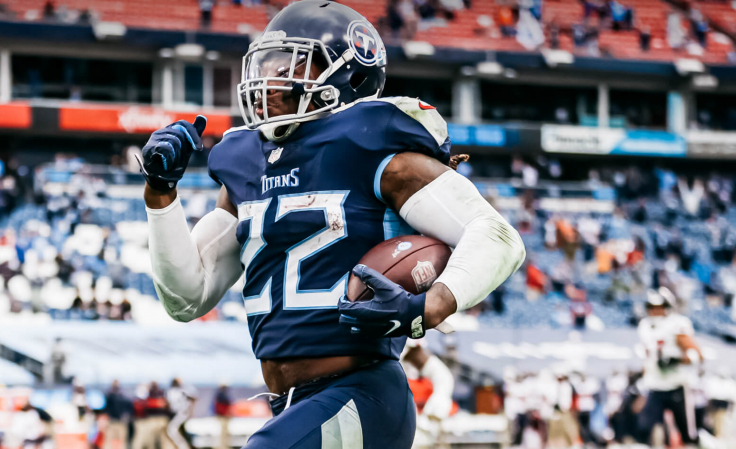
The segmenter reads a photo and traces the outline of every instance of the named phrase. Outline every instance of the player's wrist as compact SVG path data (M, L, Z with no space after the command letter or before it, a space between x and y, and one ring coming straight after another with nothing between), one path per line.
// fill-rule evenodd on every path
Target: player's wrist
M162 209L167 207L173 203L177 197L177 191L175 187L167 191L162 191L153 187L147 182L144 189L144 202L149 209Z
M425 322L425 328L430 329L434 328L441 323L448 317L457 311L457 303L451 291L442 283L435 283L426 294L424 318Z

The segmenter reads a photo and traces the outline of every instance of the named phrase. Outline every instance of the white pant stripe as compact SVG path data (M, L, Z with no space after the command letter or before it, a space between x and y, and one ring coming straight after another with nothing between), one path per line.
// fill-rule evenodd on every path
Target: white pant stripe
M691 440L695 440L698 434L696 426L695 412L694 405L692 397L691 389L685 386L683 387L684 395L684 401L686 417L687 425L687 430Z
M340 411L321 426L322 442L322 449L363 449L362 429L359 415L354 401L351 399Z

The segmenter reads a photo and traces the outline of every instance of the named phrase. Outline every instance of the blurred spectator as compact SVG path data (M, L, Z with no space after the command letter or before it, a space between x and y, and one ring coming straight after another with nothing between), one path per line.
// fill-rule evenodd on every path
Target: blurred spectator
M7 5L3 3L0 3L0 19L5 20L9 20L14 19L15 15L13 11L9 9Z
M649 26L644 26L639 28L639 37L640 49L645 52L649 51L651 46L651 34Z
M436 5L436 0L413 0L418 13L422 20L433 19L436 15L437 10Z
M220 423L220 429L221 429L218 449L228 449L230 446L230 437L229 426L230 422L232 401L229 388L227 384L221 382L215 394L214 406L213 406L215 415Z
M578 222L578 231L582 244L584 262L589 262L593 260L595 253L595 248L600 244L601 222L591 217L583 217Z
M505 311L504 297L506 290L502 285L492 291L490 295L491 299L491 307L494 312L499 315L504 313Z
M584 330L586 327L586 323L587 317L591 314L592 310L591 306L587 301L587 294L585 288L582 284L575 284L577 285L568 284L565 288L566 295L570 300L570 309L573 326L577 329Z
M86 415L89 411L86 395L86 389L78 378L73 378L72 389L71 403L77 408L78 418L80 421L83 420Z
M86 8L81 11L81 12L78 18L78 19L77 23L81 25L87 25L91 23L92 19L92 15L90 9Z
M43 10L43 18L46 20L52 20L56 19L56 14L55 5L54 1L50 0L47 0L44 5Z
M104 444L104 449L111 449L121 447L126 447L128 442L128 422L131 416L132 404L121 392L119 382L114 380L109 391L107 393L105 399L105 412L109 419L105 433Z
M189 437L184 428L185 424L193 415L197 393L193 386L183 385L180 379L176 378L171 381L171 387L166 395L170 410L173 416L167 428L167 434L178 449L190 449L191 442Z
M682 23L682 19L680 13L673 9L672 9L667 16L667 41L670 47L675 50L683 49L686 44L686 33Z
M147 415L147 401L149 390L149 386L145 384L140 384L136 389L135 394L135 398L132 403L133 407L133 432L132 449L143 449L148 447L146 439L148 436L147 428L148 424Z
M539 176L538 170L530 164L524 164L522 171L522 179L525 186L530 187L535 187L537 184Z
M579 439L579 434L573 413L574 390L566 371L566 367L559 366L555 368L554 400L553 403L554 411L549 424L549 434L548 441L551 447L574 447L577 443Z
M133 449L138 449L151 448L155 445L159 445L161 449L176 449L176 447L167 434L169 422L169 406L166 399L164 391L160 388L157 382L151 382L145 402L145 417L136 421L136 435L134 440Z
M596 408L596 398L599 394L600 386L600 381L592 377L588 377L582 372L573 378L573 384L577 397L578 420L580 431L580 436L584 444L599 446L596 435L593 432L591 426L591 414Z
M25 400L19 412L14 414L11 430L21 442L21 449L35 449L41 447L48 438L46 433L46 429L38 411L32 406L28 400Z
M559 49L560 44L559 35L560 33L559 26L553 19L548 25L550 36L550 49ZM564 121L560 121L560 117L556 114L556 117L559 123L569 123L569 117L564 117ZM562 109L566 111L563 107Z
M545 37L541 25L531 8L527 7L526 3L519 11L519 19L517 25L517 41L523 45L526 49L531 50L536 49L545 43Z
M200 14L200 26L206 29L210 27L212 19L212 10L214 6L214 0L199 0Z
M695 8L691 8L690 13L690 19L691 31L695 39L701 47L705 48L707 45L707 39L706 39L708 28L708 24L700 10Z
M402 0L389 0L387 7L387 17L386 15L387 24L390 30L393 37L399 38L403 29L405 24L402 15L399 10L399 5Z
M530 260L528 259L526 269L526 297L530 300L535 300L541 296L545 292L547 284L547 279L545 274Z
M729 412L733 407L736 400L736 382L728 368L723 367L716 373L704 377L704 385L705 395L709 400L709 407L712 412L713 430L714 435L718 438L722 438L727 436L729 431Z
M512 37L516 35L515 23L514 14L512 10L509 6L501 6L497 11L497 16L495 22L499 27L503 36Z
M450 20L454 20L457 12L463 10L465 6L464 5L463 0L438 0L438 5L440 10L446 19Z
M632 29L633 23L633 10L623 5L615 0L611 0L609 3L609 7L611 12L612 26L613 30L628 30Z
M68 382L68 380L65 376L66 352L61 338L57 337L51 352L51 360L53 372L53 382L59 384Z

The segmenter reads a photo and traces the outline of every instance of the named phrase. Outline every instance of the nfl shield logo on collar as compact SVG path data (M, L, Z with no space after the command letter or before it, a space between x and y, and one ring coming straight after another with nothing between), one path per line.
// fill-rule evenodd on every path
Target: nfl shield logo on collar
M280 157L283 151L283 147L278 147L270 153L268 160L268 163L272 164L276 162Z

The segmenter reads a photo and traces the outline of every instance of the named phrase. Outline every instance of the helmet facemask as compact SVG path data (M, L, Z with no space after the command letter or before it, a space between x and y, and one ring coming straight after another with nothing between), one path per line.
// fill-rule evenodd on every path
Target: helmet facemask
M243 59L242 81L237 87L240 108L247 127L251 129L261 129L270 140L279 140L285 138L296 128L296 124L317 118L338 106L340 91L333 86L323 83L345 62L341 57L337 63L333 63L324 44L320 40L278 36L264 37L253 43ZM269 105L273 109L289 109L294 112L285 113L278 111L280 115L269 115ZM315 73L315 68L322 69L320 74ZM276 127L281 130L276 137ZM319 106L312 100L318 100Z

